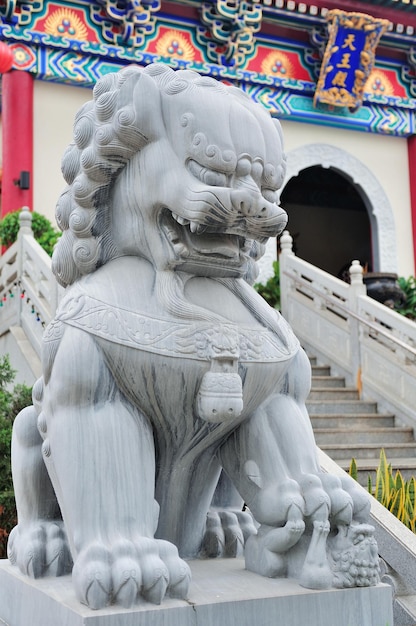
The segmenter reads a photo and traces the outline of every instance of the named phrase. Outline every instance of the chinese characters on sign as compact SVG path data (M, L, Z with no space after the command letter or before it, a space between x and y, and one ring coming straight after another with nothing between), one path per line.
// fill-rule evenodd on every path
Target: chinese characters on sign
M390 25L387 20L377 19L361 13L348 13L338 10L334 10L327 13L329 37L322 64L313 104L323 103L335 106L347 107L352 110L356 110L362 103L364 86L374 66L375 51L380 38Z

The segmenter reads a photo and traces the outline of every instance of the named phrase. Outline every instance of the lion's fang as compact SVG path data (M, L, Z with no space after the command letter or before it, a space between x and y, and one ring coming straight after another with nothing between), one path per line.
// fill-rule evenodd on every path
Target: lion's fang
M188 223L191 223L187 219L180 216L174 213L172 213L173 218L180 224L185 226L190 224Z

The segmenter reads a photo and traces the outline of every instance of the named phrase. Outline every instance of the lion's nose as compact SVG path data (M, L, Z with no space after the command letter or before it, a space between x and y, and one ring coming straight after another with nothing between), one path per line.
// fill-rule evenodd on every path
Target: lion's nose
M268 203L261 195L261 194L250 189L237 189L231 191L231 200L233 208L247 217L259 215L266 212Z

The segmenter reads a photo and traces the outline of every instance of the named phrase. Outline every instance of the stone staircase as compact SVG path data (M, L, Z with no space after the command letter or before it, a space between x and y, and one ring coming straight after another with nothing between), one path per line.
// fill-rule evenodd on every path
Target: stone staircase
M416 442L412 427L398 425L394 415L387 413L380 413L375 402L360 400L358 389L346 387L344 378L331 375L330 366L316 365L316 359L310 357L312 369L312 388L307 402L307 406L314 430L317 445L347 472L353 457L358 465L358 480L365 488L369 473L374 483L376 469L379 463L380 452L383 447L394 471L398 468L406 479L416 474Z

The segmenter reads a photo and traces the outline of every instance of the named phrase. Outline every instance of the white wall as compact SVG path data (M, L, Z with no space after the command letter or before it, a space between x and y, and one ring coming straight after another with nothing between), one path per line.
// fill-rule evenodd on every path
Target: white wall
M54 223L55 206L59 196L65 184L61 171L61 158L66 148L72 140L72 130L75 114L82 105L91 98L91 90L79 87L75 87L36 80L34 86L34 210L45 215Z
M286 153L313 143L332 145L347 152L360 161L371 171L383 189L393 209L396 235L395 247L397 251L397 270L399 274L406 277L414 274L414 266L409 175L408 163L407 142L406 138L400 138L315 125L288 121L284 120L282 124L284 135Z

